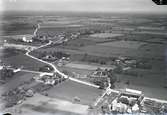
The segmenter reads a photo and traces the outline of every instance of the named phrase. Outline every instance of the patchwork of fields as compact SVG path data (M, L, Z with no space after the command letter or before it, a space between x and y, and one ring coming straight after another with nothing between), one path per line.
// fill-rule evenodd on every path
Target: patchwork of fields
M158 98L167 99L166 96L167 81L166 74L167 69L166 60L167 36L166 32L167 26L166 17L149 18L146 16L128 16L130 15L122 16L107 16L103 15L97 16L75 16L71 15L69 16L48 16L40 17L42 16L18 17L13 17L5 20L4 26L3 35L12 35L12 37L4 38L9 40L9 42L13 42L23 37L23 36L32 37L33 32L37 22L41 22L41 27L37 34L39 35L47 35L49 40L53 41L52 45L38 49L31 53L36 56L39 53L56 54L57 52L66 53L69 57L69 63L66 64L58 68L62 71L66 70L72 73L80 74L85 77L99 67L103 69L107 68L108 69L116 67L115 60L121 57L139 61L141 65L148 64L149 67L144 68L131 67L128 74L122 73L116 73L115 75L118 79L115 84L117 89L121 89L127 87L143 91L146 96ZM25 113L24 115L32 114L49 114L47 115L57 114L72 115L87 114L88 105L90 105L102 94L103 90L78 83L73 81L68 80L53 87L44 92L48 95L43 97L41 94L37 94L20 105ZM30 58L24 54L26 52L4 52L0 48L0 53L1 61L6 65L10 65L17 68L21 67L28 70L39 71L40 67L46 66L46 64ZM1 89L9 90L16 87L21 83L28 81L33 77L39 75L31 73L19 72L7 83ZM42 44L31 44L18 42L23 45L26 44L37 46ZM56 65L61 59L59 59L52 62ZM55 42L61 38L60 44ZM77 35L77 37L72 37L72 35ZM74 113L72 108L76 108Z

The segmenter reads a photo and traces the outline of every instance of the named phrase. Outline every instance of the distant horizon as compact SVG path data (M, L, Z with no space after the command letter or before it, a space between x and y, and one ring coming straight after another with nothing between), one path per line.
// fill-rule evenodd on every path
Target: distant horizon
M9 11L8 12L12 11L23 12L40 12L38 11L45 12L78 12L97 13L95 12L104 13L141 13L148 14L146 13L156 14L160 13L163 14L167 14L167 7L154 4L152 1L153 0L1 0L0 3L0 11L3 12Z
M71 13L72 14L117 14L115 15L119 14L117 15L121 14L125 14L125 15L127 14L132 15L136 15L134 14L141 15L139 14L144 15L167 15L167 12L157 12L159 13L155 12L99 12L91 11L93 12L81 11L18 11L14 10L16 11L12 10L7 10L9 11L0 11L3 13L0 13L1 14L7 14L5 13L10 14L15 14L13 13L18 14L28 14L32 13L36 14L34 13L46 14L46 16L48 12L48 15L57 13L59 14L63 13L62 14L70 13L69 14Z

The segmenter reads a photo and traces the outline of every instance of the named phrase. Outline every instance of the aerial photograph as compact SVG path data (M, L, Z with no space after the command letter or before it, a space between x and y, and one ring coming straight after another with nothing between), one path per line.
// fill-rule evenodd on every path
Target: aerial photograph
M0 0L0 115L167 115L167 6L165 0Z

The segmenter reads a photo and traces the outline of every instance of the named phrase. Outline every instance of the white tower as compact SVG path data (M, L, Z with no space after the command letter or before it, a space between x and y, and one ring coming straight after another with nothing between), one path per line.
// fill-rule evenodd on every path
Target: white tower
M36 37L38 29L40 29L40 24L38 22L37 27L34 32L33 36Z

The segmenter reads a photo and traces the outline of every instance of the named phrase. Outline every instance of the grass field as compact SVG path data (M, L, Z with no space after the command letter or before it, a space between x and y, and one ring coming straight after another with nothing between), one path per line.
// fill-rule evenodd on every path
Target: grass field
M68 74L76 74L80 76L78 77L85 77L85 75L89 74L94 71L90 70L84 69L73 68L69 67L59 67L59 70L64 71L71 72Z
M106 38L111 37L112 38L113 37L122 36L122 34L118 34L110 33L98 33L90 35L90 37L94 37L98 39L102 38Z
M122 41L124 40L120 41L110 42L98 44L99 45L111 47L125 48L130 49L137 49L141 47L143 47L141 46L145 44L145 43L134 41Z
M128 44L130 43L125 43L125 46L121 45L122 44L118 42L117 45L116 45L112 43L106 43L102 45L96 45L86 46L79 49L83 52L85 52L89 54L103 56L107 57L110 56L112 57L117 56L122 56L138 58L152 58L159 59L164 58L165 54L165 48L158 45L153 45L155 44L151 45L145 46L141 43L137 44L139 42L135 42L135 44L133 45ZM140 45L140 46L143 45L144 47L140 47L138 50L136 47ZM109 45L110 44L114 46L106 46L104 45ZM153 47L151 46L155 46L158 48ZM146 47L148 48L143 48Z
M24 53L25 51L17 49L9 48L3 48L1 49L0 50L0 58L6 58L18 55Z
M39 71L39 67L42 67L46 65L46 64L43 63L35 60L23 54L18 54L20 55L12 56L7 58L3 58L1 59L6 65L10 65L15 67L19 67L23 66L24 69L32 70L37 71Z
M125 35L122 34L122 36L118 36L108 37L100 37L102 38L98 37L84 36L81 38L85 40L90 40L96 43L101 43L106 42L117 41L121 39L123 39L121 38Z
M113 65L110 66L97 64L93 63L79 62L71 62L63 66L57 68L62 71L68 72L69 75L75 75L75 77L80 78L84 78L88 75L93 72L98 68L105 69L111 69L116 67Z
M71 102L55 98L53 98L47 97L37 93L31 98L30 98L22 103L22 104L15 106L14 112L12 108L7 111L10 111L12 114L17 115L87 115L89 110L87 105L83 105L75 103L71 103Z
M65 43L61 45L57 46L58 48L71 49L75 50L80 49L78 48L85 46L93 45L97 44L93 42L94 41L83 39L74 39L76 40L71 40L66 43Z
M12 89L17 88L20 84L30 80L35 76L39 75L34 73L19 72L15 74L11 80L10 78L10 82L9 80L5 85L4 83L5 90L9 90Z
M91 71L92 69L92 71L98 69L96 68L106 69L110 69L115 67L113 66L105 66L99 65L95 64L97 65L93 64L89 64L78 62L72 62L65 65L65 67L80 69L89 70Z
M48 91L47 92L49 97L55 98L59 98L65 100L67 100L73 102L75 97L78 97L80 100L79 104L89 105L93 103L96 99L96 98L102 94L102 90L96 88L81 84L76 82L70 81L66 81L64 82L60 84L59 84L53 88Z

